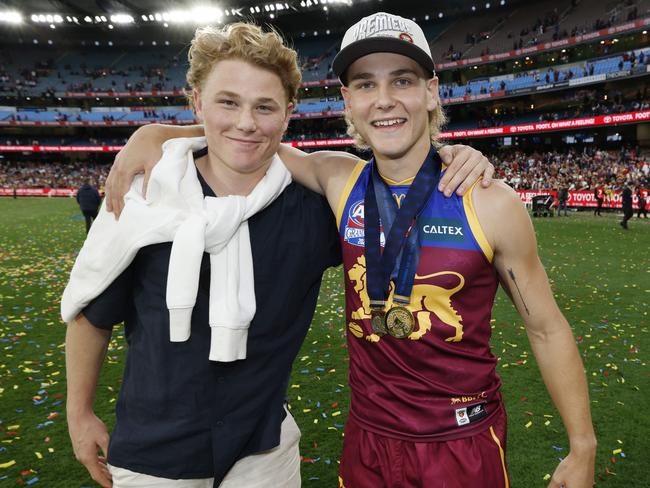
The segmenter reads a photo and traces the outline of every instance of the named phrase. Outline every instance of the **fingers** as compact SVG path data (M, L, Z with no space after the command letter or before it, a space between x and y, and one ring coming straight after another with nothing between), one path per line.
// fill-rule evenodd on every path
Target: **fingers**
M97 440L98 445L102 452L104 458L108 457L107 456L109 442L110 438L108 434L106 433L99 437L98 442Z
M453 148L459 146L454 146L444 145L446 146L442 146L438 151L438 155L439 154L442 160L445 165L449 165L452 161L454 152Z
M447 183L444 189L445 196L450 196L455 190L460 195L467 189L477 180L479 175L483 173L483 168L477 169L477 166L481 164L482 154L475 151L471 150L455 154L453 166L458 159L459 165L455 172ZM464 182L470 182L465 185Z
M103 487L106 488L112 488L112 477L108 468L107 464L96 459L96 462L85 465L92 479Z
M447 166L445 173L442 176L438 186L439 190L444 192L446 196L450 196L458 183L452 188L450 184L453 178L466 162L473 150L467 146L457 145L452 146L445 146L440 150L445 152L440 154L442 159L444 154L448 161L443 160Z
M79 462L84 465L93 480L95 481L103 487L108 488L112 487L112 478L107 465L105 456L99 456L95 453L86 453L75 457Z
M488 162L488 166L483 175L483 178L481 182L481 185L486 188L487 187L492 183L495 172L495 168L493 164ZM487 162L487 157L486 160Z
M471 170L458 187L456 192L459 196L463 196L472 186L476 182L480 179L483 173L485 168L484 164L480 161L472 167L471 164L472 164L471 160L462 168L464 169L468 166L472 168ZM485 158L481 158L484 159L487 161Z

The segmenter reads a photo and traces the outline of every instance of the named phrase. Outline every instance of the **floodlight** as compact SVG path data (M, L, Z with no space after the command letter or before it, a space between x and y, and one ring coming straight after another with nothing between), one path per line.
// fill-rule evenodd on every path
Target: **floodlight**
M112 23L117 24L127 24L134 23L134 19L131 15L127 14L113 14L115 15L111 15L110 19ZM146 20L146 16L143 16L145 19Z

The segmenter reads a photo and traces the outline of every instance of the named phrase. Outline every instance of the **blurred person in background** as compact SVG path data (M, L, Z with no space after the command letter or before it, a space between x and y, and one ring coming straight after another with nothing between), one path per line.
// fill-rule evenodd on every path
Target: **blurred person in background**
M101 197L98 190L91 184L90 180L86 180L84 184L81 186L77 192L76 199L85 219L86 229L86 235L89 232L92 224L97 217L99 208L101 203Z

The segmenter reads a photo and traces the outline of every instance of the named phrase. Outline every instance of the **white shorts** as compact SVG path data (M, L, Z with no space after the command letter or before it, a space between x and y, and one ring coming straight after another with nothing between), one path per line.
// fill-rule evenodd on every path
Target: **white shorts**
M301 488L299 445L300 430L289 412L282 423L280 445L270 450L254 454L241 459L235 463L219 486L221 488ZM109 469L113 479L113 488L213 488L213 478L195 479L167 479L134 472L130 470L109 465Z

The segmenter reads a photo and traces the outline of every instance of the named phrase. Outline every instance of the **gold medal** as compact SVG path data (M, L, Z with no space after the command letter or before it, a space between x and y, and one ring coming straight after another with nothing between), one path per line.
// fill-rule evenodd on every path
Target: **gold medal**
M371 326L374 333L380 336L387 335L386 323L385 321L386 315L383 309L371 309Z
M413 332L415 324L415 320L412 313L405 306L397 306L390 309L385 316L385 322L388 333L395 338L402 339L406 338Z

